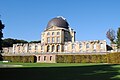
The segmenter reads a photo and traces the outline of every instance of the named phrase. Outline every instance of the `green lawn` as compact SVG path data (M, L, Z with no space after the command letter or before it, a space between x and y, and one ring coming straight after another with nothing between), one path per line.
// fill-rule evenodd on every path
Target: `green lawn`
M83 63L85 64L81 63L82 64L78 63L53 63L49 64L45 63L3 63L5 64L1 63L0 64L1 65L22 65L22 67L14 67L10 68L12 67L6 68L0 68L0 79L3 80L120 80L120 65L110 64L99 64Z
M23 65L21 67L70 67L70 66L92 66L92 65L103 65L103 64L89 63L90 64L82 63L81 65L80 63L14 63L14 62L4 63L2 62L0 63L1 65L9 65L8 67L10 67L10 65ZM16 66L17 67L17 66ZM19 67L19 66L18 66Z

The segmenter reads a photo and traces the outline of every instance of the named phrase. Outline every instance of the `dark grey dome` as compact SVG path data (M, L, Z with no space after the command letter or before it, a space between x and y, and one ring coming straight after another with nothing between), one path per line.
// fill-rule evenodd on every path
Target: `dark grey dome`
M63 17L57 17L52 19L48 22L47 27L48 28L52 26L58 26L59 27L68 29L69 24L68 23Z

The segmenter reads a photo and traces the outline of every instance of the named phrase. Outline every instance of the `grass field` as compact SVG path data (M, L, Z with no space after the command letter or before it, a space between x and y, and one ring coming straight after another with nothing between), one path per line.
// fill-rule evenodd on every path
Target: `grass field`
M0 80L120 80L120 65L110 64L99 64L83 63L79 64L81 63L53 63L49 64L45 63L3 63L5 64L1 63L0 64L1 65L21 65L23 66L15 67L8 67L10 66L3 68L1 66L0 71Z

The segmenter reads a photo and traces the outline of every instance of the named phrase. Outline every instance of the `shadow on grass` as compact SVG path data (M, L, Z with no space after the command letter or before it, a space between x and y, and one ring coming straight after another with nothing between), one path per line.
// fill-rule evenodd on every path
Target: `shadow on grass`
M99 65L85 66L81 66L65 67L41 67L25 68L0 68L0 80L120 80L120 78L111 78L114 77L119 74L118 72L119 68L112 68L114 67L111 67L115 65L110 65L106 64L108 65Z

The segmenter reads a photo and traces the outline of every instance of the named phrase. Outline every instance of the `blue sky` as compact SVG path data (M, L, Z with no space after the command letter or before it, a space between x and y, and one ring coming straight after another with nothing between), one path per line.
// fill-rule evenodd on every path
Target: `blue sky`
M107 40L109 44L109 40L106 37L106 31L110 28L117 30L117 29L120 25L120 0L0 0L0 11L1 19L5 25L5 29L3 30L4 34L4 38L10 38L21 39L29 41L36 40L40 40L41 32L43 32L47 25L48 21L57 16L62 16L66 18L72 29L73 28L76 32L76 40L78 41L83 40L81 41L88 40Z

